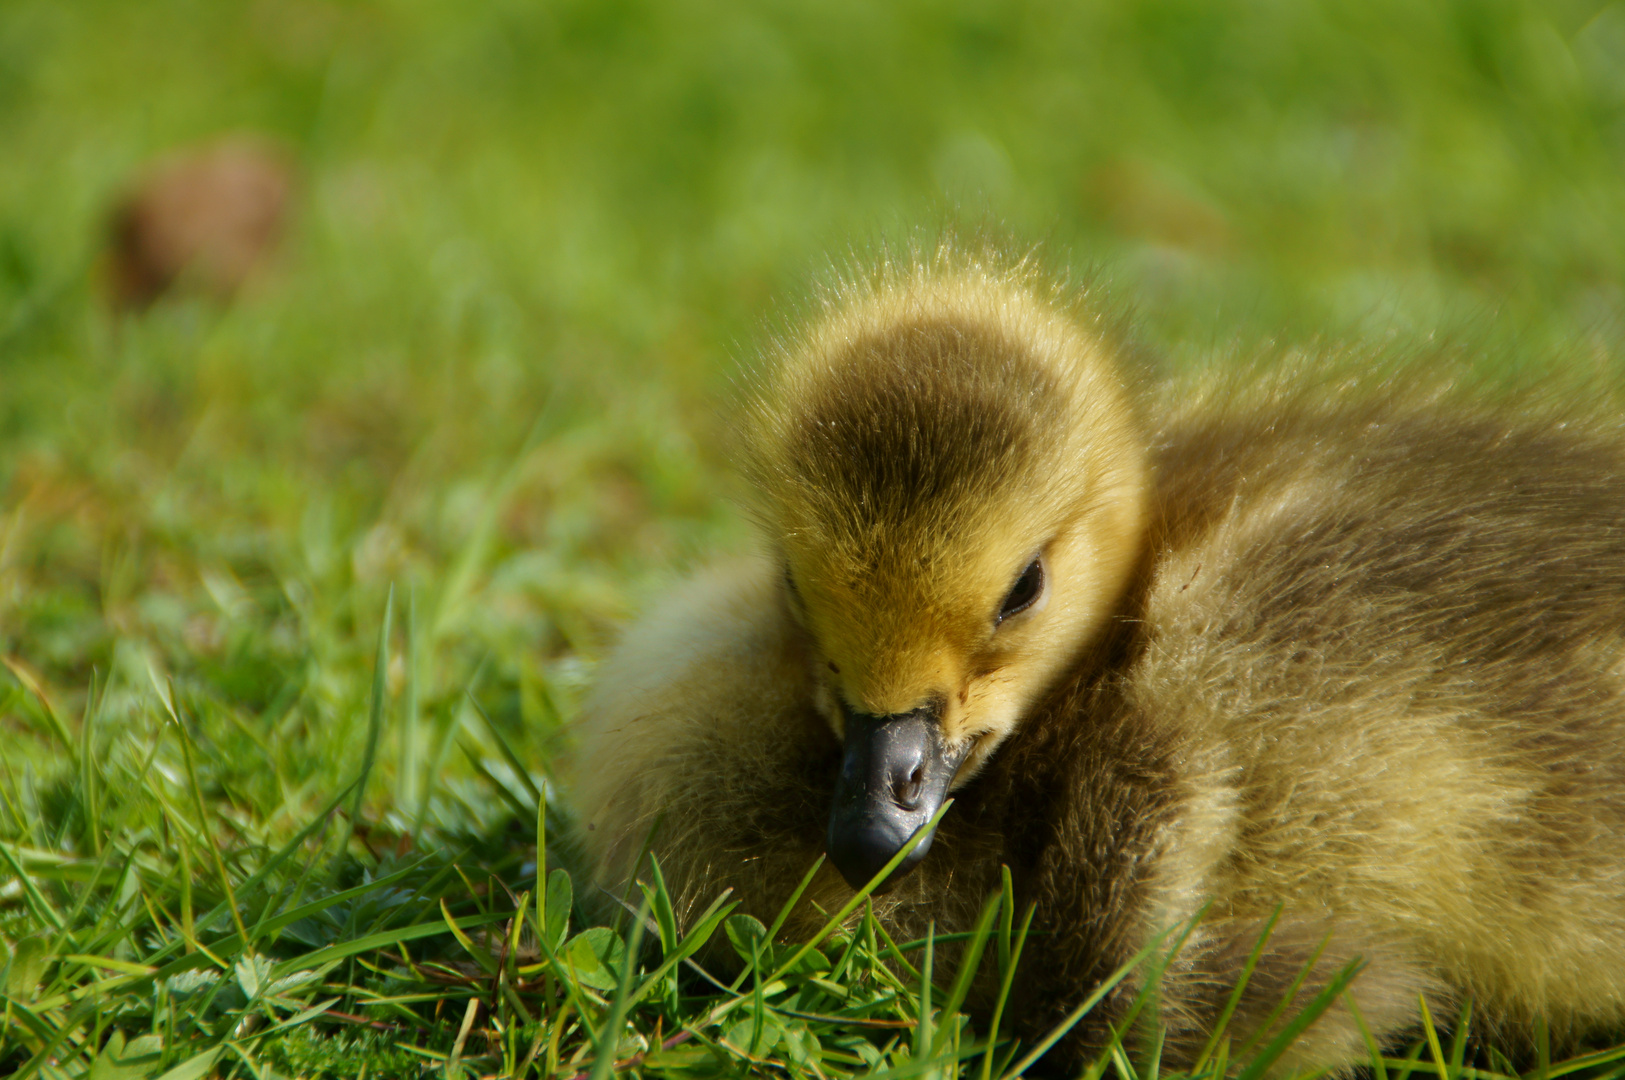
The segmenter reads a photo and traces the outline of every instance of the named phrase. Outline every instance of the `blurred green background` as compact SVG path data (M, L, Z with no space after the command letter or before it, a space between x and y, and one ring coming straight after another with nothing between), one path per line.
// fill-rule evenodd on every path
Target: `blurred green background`
M1061 271L1100 278L1134 316L1145 351L1174 364L1293 343L1360 341L1403 350L1445 349L1513 368L1614 365L1620 352L1625 239L1625 3L1502 0L1131 0L1078 3L568 0L531 3L7 0L0 8L0 657L0 773L12 839L73 850L72 808L50 802L53 715L78 728L91 700L105 760L141 763L162 725L156 687L173 685L205 748L205 793L241 828L285 829L353 772L386 593L396 588L388 726L369 799L379 821L462 827L508 811L449 748L453 733L479 743L465 689L540 763L618 621L685 566L746 540L722 446L730 374L831 265L935 228L993 226ZM293 150L301 179L291 230L269 275L228 307L179 295L138 316L110 315L96 285L109 205L153 155L235 131L266 132Z

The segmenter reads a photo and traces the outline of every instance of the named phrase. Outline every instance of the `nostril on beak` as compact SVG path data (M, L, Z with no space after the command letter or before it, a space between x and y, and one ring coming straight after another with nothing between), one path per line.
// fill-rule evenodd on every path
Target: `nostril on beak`
M918 808L924 780L924 769L923 764L915 767L907 779L897 785L894 791L894 796L898 804L903 808L909 810L914 810Z

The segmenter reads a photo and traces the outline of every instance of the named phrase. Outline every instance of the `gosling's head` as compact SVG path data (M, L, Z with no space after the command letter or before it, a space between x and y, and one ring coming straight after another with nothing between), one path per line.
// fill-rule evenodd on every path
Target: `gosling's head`
M814 643L821 710L846 749L828 829L830 857L854 888L870 880L938 809L950 790L972 777L1103 627L1119 603L1144 541L1145 455L1119 375L1099 340L1043 300L1027 274L972 265L899 269L832 295L819 322L782 350L779 367L752 410L752 473L760 494L759 514L783 563L789 604ZM926 855L928 836L893 875L900 876Z

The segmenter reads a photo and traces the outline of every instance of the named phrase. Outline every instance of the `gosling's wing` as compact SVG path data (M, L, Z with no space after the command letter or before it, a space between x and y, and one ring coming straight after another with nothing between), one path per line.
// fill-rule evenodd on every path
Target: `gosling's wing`
M1205 890L1244 899L1266 912L1283 897L1345 911L1419 942L1452 984L1513 1012L1546 1011L1554 1022L1625 998L1618 960L1625 952L1625 550L1625 463L1616 439L1515 415L1412 411L1410 415L1281 417L1229 440L1215 425L1190 433L1176 462L1187 496L1146 607L1147 652L1132 676L1139 709L1179 728L1216 788L1233 788L1235 850L1212 869Z
M752 910L772 910L820 851L837 744L812 707L812 688L804 642L784 606L779 570L763 558L714 566L684 583L633 626L605 665L576 725L579 749L573 764L575 794L584 839L599 885L616 892L624 888L646 843L656 852L681 912L706 903L730 885Z

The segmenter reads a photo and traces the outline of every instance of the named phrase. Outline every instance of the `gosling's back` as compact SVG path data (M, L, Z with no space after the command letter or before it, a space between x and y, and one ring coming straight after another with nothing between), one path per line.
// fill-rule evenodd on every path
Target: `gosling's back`
M1423 972L1507 1020L1543 1013L1561 1029L1585 1017L1618 1019L1625 996L1625 487L1625 460L1617 436L1572 418L1457 406L1409 407L1392 400L1269 409L1236 401L1172 425L1156 461L1164 522L1143 615L1141 652L1125 680L1124 708L1174 726L1193 761L1191 787L1225 811L1202 829L1232 836L1202 882L1225 914L1258 916L1278 906L1340 913L1373 943L1416 948Z

